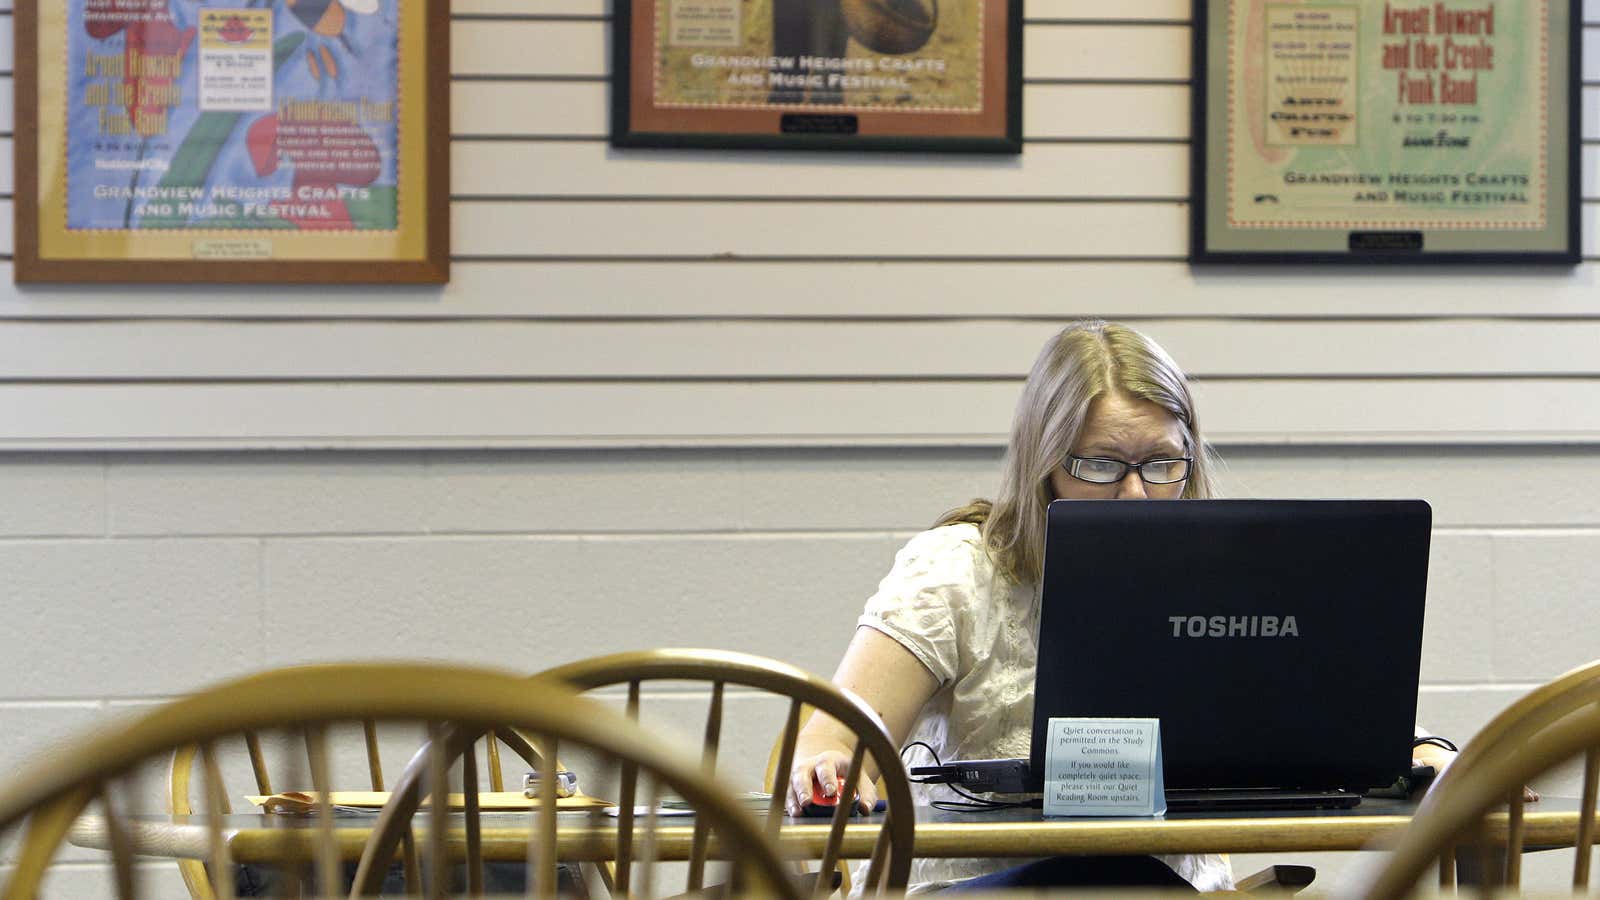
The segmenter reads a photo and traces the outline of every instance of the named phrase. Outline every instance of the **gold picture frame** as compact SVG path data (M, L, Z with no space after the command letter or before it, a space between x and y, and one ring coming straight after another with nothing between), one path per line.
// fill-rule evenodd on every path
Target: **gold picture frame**
M442 283L449 277L449 0L139 0L44 0L16 5L15 281L33 282Z

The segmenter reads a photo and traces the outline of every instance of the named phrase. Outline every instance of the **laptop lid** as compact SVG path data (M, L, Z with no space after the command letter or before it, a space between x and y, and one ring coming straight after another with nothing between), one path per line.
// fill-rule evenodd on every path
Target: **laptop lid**
M1271 788L1290 790L1359 790L1389 784L1408 771L1416 708L1432 509L1420 500L1177 500L1169 501L1057 500L1048 507L1031 763L1035 790L1043 783L1046 724L1051 717L1159 717L1168 789Z

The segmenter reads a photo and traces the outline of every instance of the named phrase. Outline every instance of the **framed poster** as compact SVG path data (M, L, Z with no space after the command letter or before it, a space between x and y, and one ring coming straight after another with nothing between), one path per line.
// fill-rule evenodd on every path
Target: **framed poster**
M1576 0L1195 0L1191 260L1195 262L1439 262L1575 264L1580 256L1579 100L1581 6Z
M45 0L16 4L15 279L20 282L442 282L448 280L448 0Z
M611 143L620 147L724 147L794 149L931 150L1019 153L1021 149L1021 0L616 0Z

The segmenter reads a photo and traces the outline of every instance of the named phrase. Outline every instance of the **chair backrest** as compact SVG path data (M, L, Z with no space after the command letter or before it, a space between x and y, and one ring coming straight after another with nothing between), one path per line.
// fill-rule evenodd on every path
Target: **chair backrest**
M783 812L784 797L803 716L808 707L836 719L857 736L850 770L859 772L868 753L878 769L887 811L873 851L866 889L902 890L907 886L914 849L914 809L908 780L900 755L874 712L827 680L793 666L759 656L729 651L692 649L665 649L621 653L579 661L542 672L538 677L558 679L584 691L625 683L628 689L627 716L638 719L641 684L648 681L703 681L711 684L702 765L709 771L715 766L721 734L724 688L729 685L766 691L789 699L785 723L767 785L772 795L766 814L767 833L776 835ZM845 786L831 819L829 838L820 857L820 872L830 872L838 858L856 787L853 781ZM690 890L697 888L695 861L691 860ZM628 804L626 781L622 803Z
M584 660L541 672L533 680L560 682L582 691L617 685L627 685L626 716L638 721L642 684L651 681L708 682L710 691L701 766L708 775L715 770L722 733L724 693L727 686L755 688L788 698L789 704L780 749L779 774L769 785L773 795L766 811L764 830L770 839L776 838L783 813L783 794L804 708L815 707L843 723L858 736L853 765L857 770L868 752L883 774L883 794L889 807L874 847L867 888L903 889L908 880L913 851L915 821L909 783L897 752L875 716L826 680L789 665L749 654L712 650L665 649L621 653ZM618 841L612 894L623 895L631 889L633 860L630 848L637 794L637 773L625 764L620 771ZM356 889L374 894L381 879L381 868L399 849L399 834L380 828L364 855L357 877ZM397 782L389 808L381 816L404 822L417 811L423 772L415 766ZM831 869L838 858L854 788L852 783L840 799L821 858L823 872ZM704 886L704 868L709 844L706 826L697 819L690 847L686 889L693 891ZM445 748L447 755L457 751L453 744ZM452 735L449 740L460 742L464 736Z
M778 766L785 753L785 735L776 736L770 749L765 770L764 783L773 784L777 780ZM839 894L843 897L849 897L852 893L852 882L848 862L842 859L836 864L833 875L826 874L820 869L815 878L822 879L833 877L837 881ZM807 706L802 709L798 727L802 730L816 711L813 707ZM887 791L884 777L880 775L874 784L880 796L887 796ZM803 865L796 863L799 872L803 874L805 870ZM792 763L793 752L789 751L789 755ZM905 772L902 765L901 772Z
M187 745L174 751L168 773L168 810L176 815L193 815L204 811L205 805L199 791L203 782L194 776L202 755L200 745ZM484 735L486 771L490 791L499 792L505 790L500 749L501 742L535 769L543 769L540 757L524 736L509 728ZM231 739L238 741L248 759L256 791L263 796L273 796L274 789L267 755L257 732L247 731L235 736L225 736L211 743L215 750ZM367 782L372 792L385 792L385 786L378 723L371 718L360 721ZM214 885L219 876L209 871L207 864L199 860L179 858L177 866L193 900L216 900ZM402 856L409 880L420 879L414 847L408 840ZM227 791L220 796L223 815L233 812ZM306 758L308 764L313 752L311 737L308 733L304 738Z
M694 759L680 756L618 714L555 683L531 684L524 678L490 670L435 665L359 664L278 670L238 680L162 706L119 727L102 730L21 770L0 787L0 834L28 817L16 862L0 896L35 897L51 859L75 819L97 799L102 809L120 897L137 896L132 835L118 790L122 779L141 765L180 746L197 745L205 773L207 842L220 896L232 896L231 864L221 822L223 788L213 742L220 736L289 726L306 732L312 786L318 795L316 826L287 833L306 835L322 895L341 894L340 853L329 801L326 729L333 722L410 720L431 723L437 735L451 728L477 736L496 726L514 727L536 736L553 760L557 746L580 746L633 765L684 797L711 823L726 855L738 861L745 885L782 896L795 896L777 857L754 822L704 778ZM528 884L546 895L554 884L556 815L552 796L533 815L530 846L541 851ZM482 854L476 844L478 816L474 770L464 771L468 870L481 878ZM433 862L447 860L446 804L440 803L427 841Z
M1526 830L1523 789L1531 780L1581 755L1584 775L1579 808L1572 882L1575 888L1587 888L1590 876L1590 849L1595 842L1597 791L1600 786L1600 660L1572 670L1525 696L1491 721L1462 751L1433 787L1384 864L1357 885L1358 896L1382 898L1408 896L1425 870L1437 861L1442 886L1453 884L1456 849L1477 844L1483 863L1483 875L1507 887L1519 886ZM1491 811L1502 804L1507 808L1504 844L1490 843L1482 822Z

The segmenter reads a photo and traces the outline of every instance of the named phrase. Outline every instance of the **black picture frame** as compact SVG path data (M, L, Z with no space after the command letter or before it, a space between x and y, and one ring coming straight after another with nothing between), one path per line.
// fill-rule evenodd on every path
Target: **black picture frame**
M832 89L813 86L790 90L769 85L745 91L732 103L657 102L658 68L668 67L657 54L660 30L655 19L674 0L616 0L613 17L610 145L620 148L679 148L880 151L920 151L1015 154L1022 150L1022 0L980 0L980 35L974 39L981 61L975 65L974 99L955 108L908 109L838 101L829 96ZM837 48L849 43L852 61L901 55L868 48L859 38L868 33L845 25L842 12L838 28L820 29L836 36L824 58L845 58ZM774 49L763 57L744 51L705 54L749 62L765 58L795 58ZM905 5L877 0L840 0L839 7L888 9ZM789 72L778 68L750 66L742 74L769 77ZM864 77L895 78L898 73L873 68ZM929 34L938 27L938 0L926 0L934 12ZM851 96L849 87L837 90L841 98ZM834 71L812 73L826 80ZM864 71L853 68L840 77Z
M1253 154L1236 152L1229 135L1238 135L1236 120L1241 99L1254 99L1247 91L1259 89L1262 130L1287 128L1271 118L1281 112L1291 116L1319 115L1318 107L1268 109L1266 71L1279 59L1294 60L1293 52L1274 58L1263 37L1260 88L1237 83L1234 40L1240 23L1231 16L1240 0L1195 0L1193 7L1193 69L1191 143L1190 263L1199 264L1284 263L1321 264L1527 264L1574 265L1581 260L1581 176L1582 4L1577 0L1546 0L1542 33L1524 36L1526 41L1542 38L1542 58L1525 63L1525 71L1542 71L1546 102L1540 116L1546 127L1542 154L1535 148L1525 155L1525 176L1543 178L1542 191L1526 190L1523 204L1539 203L1540 226L1490 227L1464 213L1460 222L1439 221L1403 228L1382 220L1369 225L1365 219L1330 220L1308 228L1266 223L1244 204L1281 202L1275 193L1241 191L1247 177L1260 177L1263 138ZM1426 116L1458 115L1448 125L1465 122L1461 114L1428 110L1426 103L1400 103L1400 98L1418 99L1424 79L1430 97L1442 83L1431 78L1434 73L1448 75L1448 68L1418 72L1416 89L1404 83L1411 68L1399 64L1400 57L1383 57L1381 47L1377 59L1391 71L1377 76L1395 79L1396 109L1389 118L1367 112L1371 119L1363 124L1360 106L1347 111L1357 128L1365 125L1377 133L1414 131L1398 136L1402 156L1410 146L1429 150L1423 138L1435 140L1434 149L1469 145L1475 134L1456 135ZM1461 171L1413 172L1402 168L1356 165L1342 178L1377 178L1379 182L1353 182L1348 204L1359 202L1363 193L1393 193L1414 183L1394 179L1442 179L1424 187L1450 198L1454 192L1496 196L1516 195L1515 189L1466 183L1484 178L1513 178L1516 173L1482 172L1465 166ZM1393 46L1405 42L1408 62L1424 58L1413 48L1439 33L1404 33L1400 23L1383 20L1384 0L1347 0L1301 6L1305 9L1357 9L1357 17L1372 9L1380 17L1378 27L1395 26L1395 31L1383 34ZM1505 40L1505 34L1456 35L1457 43L1494 44ZM1437 9L1433 0L1389 1L1390 10ZM1371 57L1358 47L1353 68L1357 81L1369 74ZM1470 5L1454 1L1437 5L1470 14L1490 6L1488 0ZM1474 110L1479 133L1492 129L1496 122ZM1309 98L1335 112L1343 111L1338 100ZM1267 4L1262 10L1264 36L1270 7L1290 8L1290 4ZM1279 178L1288 194L1295 190L1287 169ZM1325 125L1323 120L1303 119L1311 129ZM1471 97L1478 98L1478 80L1471 81ZM1493 69L1477 70L1478 77L1492 76ZM1524 12L1536 4L1510 6ZM1429 191L1401 191L1407 197ZM1503 128L1493 135L1519 133ZM1368 94L1355 98L1366 107ZM1326 77L1327 66L1314 77ZM1457 65L1464 58L1457 47ZM1336 131L1337 123L1322 132Z

